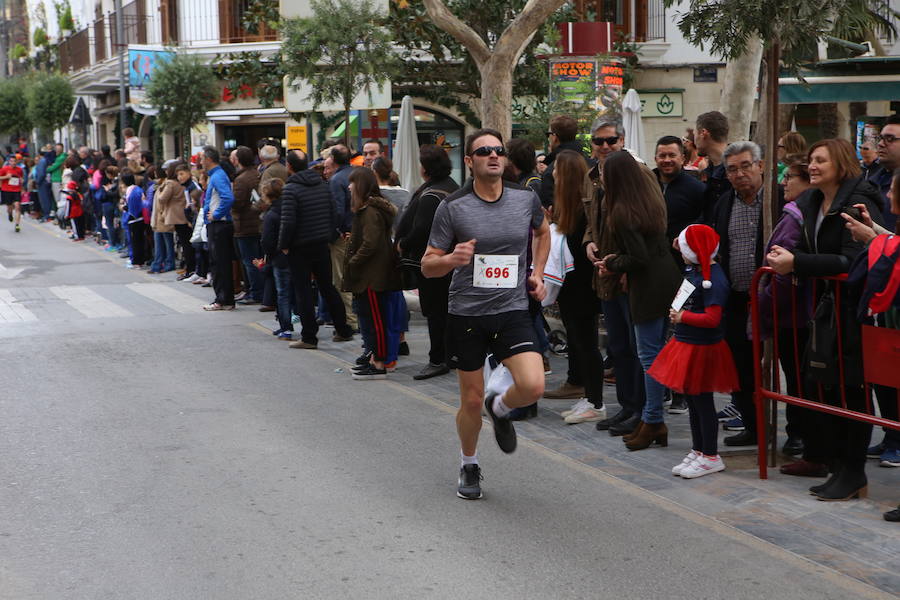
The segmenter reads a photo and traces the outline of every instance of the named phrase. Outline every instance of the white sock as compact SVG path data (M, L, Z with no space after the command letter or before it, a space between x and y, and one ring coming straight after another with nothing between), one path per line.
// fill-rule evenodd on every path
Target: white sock
M478 464L477 450L474 455L470 456L466 456L461 449L460 453L461 457L461 466L464 466L468 464Z
M494 414L498 417L506 417L510 413L512 409L506 405L503 401L503 395L496 395L493 401L492 408Z

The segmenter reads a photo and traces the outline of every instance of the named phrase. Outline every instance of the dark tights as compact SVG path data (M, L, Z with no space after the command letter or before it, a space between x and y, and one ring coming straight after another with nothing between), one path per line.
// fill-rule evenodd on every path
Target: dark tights
M718 422L712 393L705 393L697 395L689 395L685 397L688 405L693 445L692 449L707 456L714 456L718 455L717 448Z

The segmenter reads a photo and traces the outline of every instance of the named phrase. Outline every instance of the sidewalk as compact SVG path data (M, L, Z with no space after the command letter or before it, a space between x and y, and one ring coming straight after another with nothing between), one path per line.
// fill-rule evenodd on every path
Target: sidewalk
M596 430L593 423L567 425L558 414L574 401L540 400L538 418L515 424L519 435L590 467L654 493L662 498L792 552L818 564L867 583L893 595L900 589L900 526L882 520L882 513L900 504L900 469L881 468L873 459L867 467L869 499L835 503L819 502L806 489L825 480L784 476L776 469L769 469L769 480L758 480L755 448L730 450L720 444L727 468L725 472L689 481L672 476L670 469L691 449L688 415L665 415L669 428L669 447L629 452L620 439ZM418 382L411 377L421 369L428 344L425 322L414 312L407 339L413 355L400 358L397 371L388 376L391 381L453 407L458 405L456 376L452 374ZM347 385L376 385L380 382L355 383L350 378L349 368L360 352L359 343L333 344L321 335L319 349L349 363L336 376L347 377ZM566 359L551 355L553 374L548 376L547 389L553 388L565 377ZM606 384L604 394L609 416L618 411L613 386ZM275 329L275 321L260 321L264 328ZM872 437L879 441L882 432L877 428ZM778 423L784 424L783 405ZM483 443L492 443L489 436L482 436ZM724 405L725 397L720 395L716 402ZM778 455L779 464L786 459Z

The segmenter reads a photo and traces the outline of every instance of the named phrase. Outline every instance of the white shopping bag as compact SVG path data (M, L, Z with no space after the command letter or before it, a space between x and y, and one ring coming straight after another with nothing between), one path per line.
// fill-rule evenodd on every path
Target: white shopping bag
M484 371L485 389L485 393L504 394L514 382L510 372L505 366L498 363L495 369L492 365L492 360L495 365L496 363L493 359L493 355L488 355L485 361Z

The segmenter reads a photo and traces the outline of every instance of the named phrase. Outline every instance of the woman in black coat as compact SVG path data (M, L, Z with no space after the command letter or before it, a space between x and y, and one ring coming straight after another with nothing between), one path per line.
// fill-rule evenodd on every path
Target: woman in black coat
M853 147L846 140L828 139L812 145L808 154L811 187L796 203L805 217L799 245L792 252L775 245L766 258L776 272L783 275L792 273L799 277L823 277L847 273L852 261L865 247L854 240L841 213L854 213L853 204L864 204L876 222L881 223L878 191L860 176L860 168ZM825 484L814 486L809 490L821 500L834 501L867 496L867 479L865 473L866 452L873 426L858 421L817 412L802 435L805 445L803 460L782 467L782 473L798 475L818 475L830 468L833 474ZM862 382L862 362L859 327L853 315L854 304L844 283L841 287L841 309L836 319L843 340L844 394L849 409L865 412L865 394ZM816 367L808 357L800 366L805 375L804 396L836 406L841 404L841 391L838 385L822 385L822 376L816 376ZM829 285L817 282L818 302ZM822 390L817 399L815 390Z

